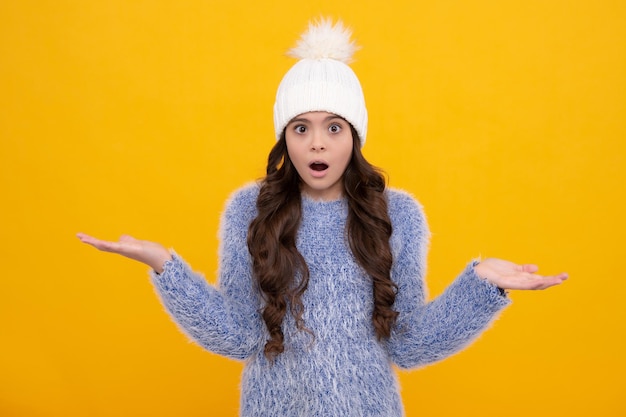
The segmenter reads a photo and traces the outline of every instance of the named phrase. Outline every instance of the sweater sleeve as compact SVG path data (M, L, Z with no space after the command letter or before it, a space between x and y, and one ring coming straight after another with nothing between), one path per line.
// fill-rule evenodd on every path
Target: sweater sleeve
M255 199L254 189L249 187L235 194L230 200L222 216L220 231L219 282L218 286L212 286L201 275L194 273L186 263L174 252L172 261L166 262L163 273L157 274L151 270L151 277L157 293L169 314L185 334L209 351L232 358L243 360L249 357L261 347L264 339L262 322L259 312L259 299L252 283L251 265L246 242L247 228L254 215Z
M426 289L424 280L426 257L429 233L421 207L413 198L404 193L397 192L390 199L390 214L393 223L392 248L394 252L394 263L392 269L392 278L399 288L394 307L399 313L397 322L387 343L392 361L402 368L410 368L422 366L441 360L463 349L482 333L510 301L496 286L478 277L474 271L475 262L470 263L451 285L438 297L426 303Z

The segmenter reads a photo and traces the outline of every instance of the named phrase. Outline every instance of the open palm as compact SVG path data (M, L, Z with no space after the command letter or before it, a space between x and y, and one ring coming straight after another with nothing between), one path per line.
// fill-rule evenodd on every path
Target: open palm
M166 261L171 259L171 255L168 250L158 243L144 240L139 240L127 235L121 236L118 242L101 240L80 232L77 236L82 242L90 245L102 251L115 253L143 263L149 266L158 273L163 272L163 265Z
M564 273L548 276L544 276L537 274L538 268L536 265L528 264L519 265L508 261L493 258L489 258L482 261L474 267L477 275L481 277L503 289L524 290L534 290L545 289L560 284L569 277Z

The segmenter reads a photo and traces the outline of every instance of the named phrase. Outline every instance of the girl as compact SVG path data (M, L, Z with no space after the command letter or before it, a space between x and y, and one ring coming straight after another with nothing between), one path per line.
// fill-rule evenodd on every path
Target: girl
M424 269L429 232L420 205L406 193L387 188L380 172L366 161L361 152L367 134L367 113L359 80L347 64L355 48L342 24L323 21L311 25L291 53L299 59L280 82L273 110L277 142L269 154L266 177L258 184L250 185L235 192L228 203L221 222L219 284L216 289L192 271L180 257L159 244L124 236L117 242L106 242L81 233L79 239L101 250L116 253L144 263L152 268L151 278L167 310L184 331L207 350L246 362L242 379L241 416L402 416L403 410L393 364L408 369L435 362L457 352L479 335L509 302L507 289L541 289L562 283L567 275L543 276L535 274L537 267L493 259L471 262L441 296L425 304Z

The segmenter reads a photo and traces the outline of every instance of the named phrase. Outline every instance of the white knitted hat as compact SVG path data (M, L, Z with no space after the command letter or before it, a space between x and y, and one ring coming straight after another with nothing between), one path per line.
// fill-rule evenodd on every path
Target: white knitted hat
M351 32L338 21L334 26L330 20L322 19L320 21L310 23L307 31L302 35L295 48L289 50L289 55L300 59L284 76L278 88L274 110L274 122L276 137L279 138L288 123L296 116L310 111L324 111L336 114L347 120L356 129L363 147L366 138L368 117L361 85L353 70L348 65L357 46L350 40Z

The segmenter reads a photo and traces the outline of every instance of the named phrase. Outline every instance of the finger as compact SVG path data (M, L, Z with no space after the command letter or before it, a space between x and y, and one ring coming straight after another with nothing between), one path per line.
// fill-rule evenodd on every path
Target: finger
M119 241L121 242L134 243L138 241L138 240L133 237L129 235L123 234L125 235L120 236Z
M82 233L76 234L82 242L90 245L94 247L99 250L109 252L114 252L118 253L121 251L121 247L118 243L114 242L107 241L101 240L91 236Z
M562 273L557 275L551 276L537 276L537 287L534 289L538 289L542 290L558 285L562 284L568 277L567 273Z
M543 281L539 287L536 289L542 290L558 285L562 284L562 280L554 278L550 278Z
M524 264L522 266L521 264L521 269L524 273L525 272L533 274L539 270L538 266L534 264Z
M78 233L77 236L81 241L81 242L86 243L92 245L98 241L100 240L89 235L82 233Z
M84 239L92 238L91 236L84 233L77 233L76 236L82 241L84 241Z
M119 252L120 250L119 244L115 242L105 241L97 239L93 239L93 240L86 242L98 249L102 251L111 252Z

